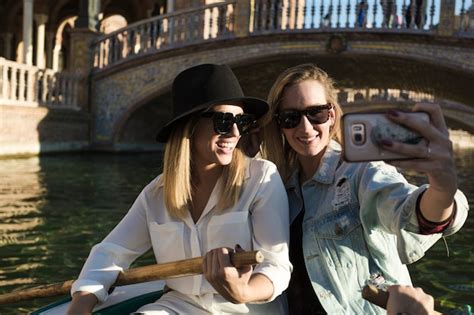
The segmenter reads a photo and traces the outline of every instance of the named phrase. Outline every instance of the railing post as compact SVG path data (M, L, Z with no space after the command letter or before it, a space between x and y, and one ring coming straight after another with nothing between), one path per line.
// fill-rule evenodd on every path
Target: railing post
M17 96L18 78L18 69L16 66L12 66L11 68L10 66L10 87L9 100L11 100L15 101L18 99Z
M254 7L255 0L237 0L234 10L235 20L234 18L235 24L235 33L234 31L236 37L244 37L248 36L253 31Z
M474 4L471 4L471 6L467 13L468 18L468 22L467 29L466 31L470 32L474 32Z
M445 36L452 36L454 32L455 9L455 0L441 0L440 5L440 16L439 27L437 31L438 35Z
M5 58L0 57L0 100L5 99L6 99L7 87L7 67L5 64Z

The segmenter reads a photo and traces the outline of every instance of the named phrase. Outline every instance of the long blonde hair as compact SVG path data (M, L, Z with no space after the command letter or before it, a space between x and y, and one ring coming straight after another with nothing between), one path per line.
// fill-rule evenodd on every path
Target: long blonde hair
M193 131L200 116L194 116L185 121L176 125L170 135L165 147L163 162L163 173L158 184L164 186L164 198L166 207L172 216L183 220L192 205L193 174L192 169L193 165L192 154L192 137ZM247 161L243 153L239 148L235 148L231 163L228 165L223 166L223 171L221 177L223 185L223 192L219 198L217 205L217 210L222 210L234 206L239 199L245 178L245 172L247 165Z
M275 163L280 173L286 182L294 169L299 166L296 153L287 143L274 117L279 111L283 94L287 88L304 81L309 80L314 80L320 83L324 87L326 100L333 105L335 112L335 122L331 128L329 138L340 142L341 137L340 122L342 115L342 110L337 101L337 95L333 80L327 74L327 73L315 65L307 63L295 66L286 70L279 75L269 92L268 101L270 109L263 119L263 132L262 155L265 158Z

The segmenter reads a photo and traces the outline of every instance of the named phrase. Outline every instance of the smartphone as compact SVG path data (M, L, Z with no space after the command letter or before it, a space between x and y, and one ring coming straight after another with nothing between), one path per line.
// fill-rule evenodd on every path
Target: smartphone
M351 162L385 160L394 160L407 159L411 158L404 155L386 150L378 144L381 139L388 139L409 144L414 144L425 143L427 146L427 141L418 133L407 128L407 127L394 123L387 118L385 112L373 113L362 112L360 113L352 113L344 114L342 118L342 129L343 157L346 161ZM414 115L428 122L430 121L429 115L425 112L408 112L409 115Z

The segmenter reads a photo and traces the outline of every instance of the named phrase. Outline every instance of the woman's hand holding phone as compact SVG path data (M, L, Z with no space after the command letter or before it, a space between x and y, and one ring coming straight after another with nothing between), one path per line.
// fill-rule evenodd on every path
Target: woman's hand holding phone
M444 193L453 194L457 188L457 184L456 173L452 143L449 138L449 133L439 105L435 104L419 103L414 106L413 111L422 111L428 113L430 117L430 122L423 121L407 113L396 111L389 111L388 118L395 123L401 124L418 133L427 141L427 145L408 144L390 140L388 139L382 140L380 144L387 150L400 153L407 156L412 157L412 159L395 161L388 162L395 166L420 172L426 173L429 177L430 187Z
M388 142L382 140L382 146L386 149L403 154L414 158L409 160L391 161L389 163L397 167L413 170L427 174L429 183L429 187L424 193L420 202L420 208L421 212L426 219L433 222L441 222L450 218L454 213L454 196L457 190L457 177L454 159L453 146L449 138L449 133L439 105L433 104L420 103L414 106L413 111L423 111L429 114L430 118L430 123L425 122L414 118L409 114L401 112L389 112L388 118L397 123L402 124L419 133L428 143L424 146L407 144L394 141Z

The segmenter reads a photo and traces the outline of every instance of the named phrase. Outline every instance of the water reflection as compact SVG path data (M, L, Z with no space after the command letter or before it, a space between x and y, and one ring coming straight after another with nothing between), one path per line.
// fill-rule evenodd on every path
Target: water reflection
M427 292L436 297L436 301L439 305L438 309L449 314L473 314L469 311L474 305L474 270L472 266L474 259L474 253L471 248L474 241L474 218L471 212L466 223L459 232L443 240L438 241L426 254L421 260L408 266L415 284L422 287ZM471 211L473 210L474 200L474 183L472 179L474 175L474 150L460 150L456 152L456 164L458 172L459 187L467 196ZM407 174L408 180L420 184L426 181L424 177L414 174Z
M39 210L44 202L45 189L41 182L39 177L40 171L39 159L37 157L21 160L10 160L0 161L1 176L0 187L0 246L1 250L0 287L4 287L8 288L20 285L35 283L37 279L30 276L31 271L42 267L41 263L29 261L21 258L21 250L35 245L38 241L38 237L33 236L29 237L24 237L25 233L34 229L43 223L42 219L39 215Z
M121 219L143 187L160 172L159 165L160 156L156 154L140 154L136 155L66 155L24 159L0 160L0 293L10 292L14 289L62 281L76 277L93 244L101 240ZM446 249L442 241L438 242L421 261L410 266L414 282L436 297L440 303L439 310L452 312L474 302L474 272L472 265L474 254L471 249L474 241L474 222L471 216L462 230L454 236L447 238L450 256L446 258ZM474 184L471 179L474 174L474 151L463 150L457 154L457 161L460 186L467 194L471 205L474 201ZM55 299L39 299L0 308L0 315L24 314ZM149 253L136 264L147 264L154 262L153 256ZM408 174L411 180L418 183L424 182L424 178L416 174Z

